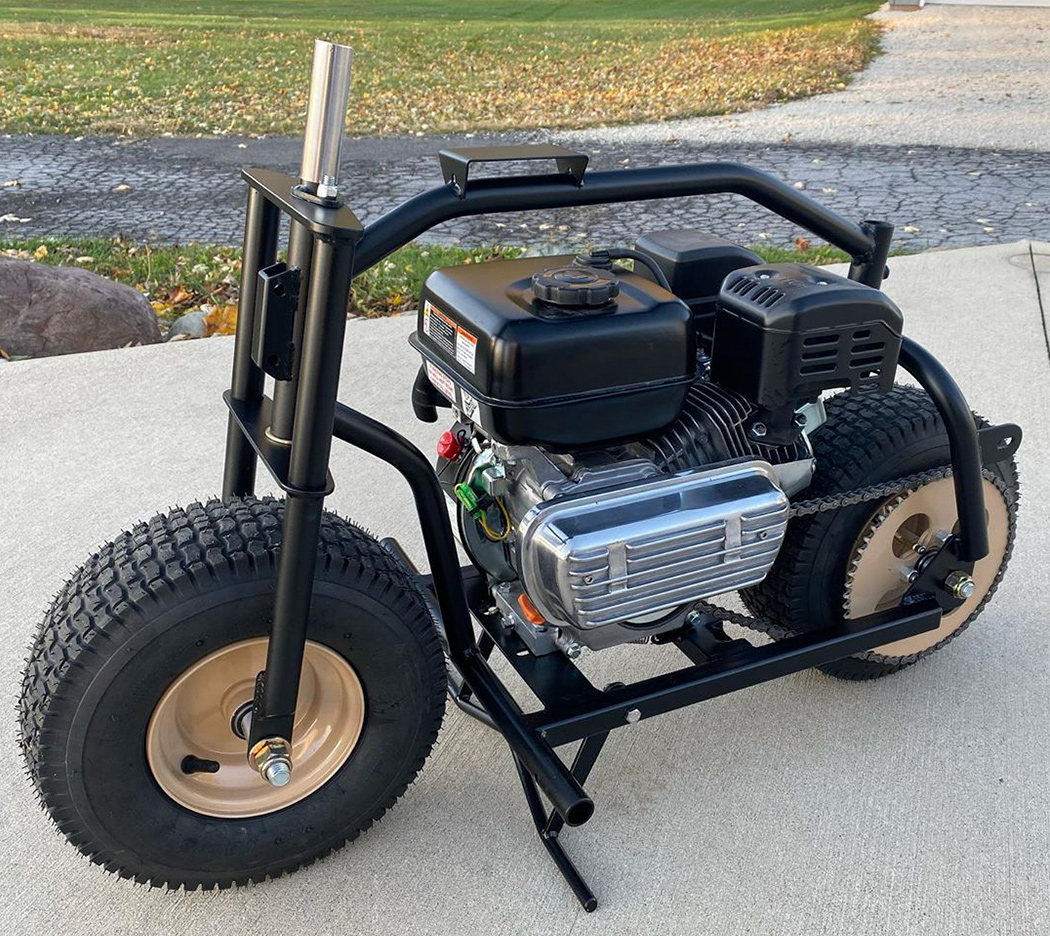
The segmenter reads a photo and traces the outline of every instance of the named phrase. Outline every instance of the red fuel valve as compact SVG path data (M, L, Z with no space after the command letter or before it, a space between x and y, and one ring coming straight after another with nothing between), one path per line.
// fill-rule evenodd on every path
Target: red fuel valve
M450 431L445 431L440 437L436 445L437 454L441 457L450 460L455 460L460 455L462 448L461 444L455 435Z

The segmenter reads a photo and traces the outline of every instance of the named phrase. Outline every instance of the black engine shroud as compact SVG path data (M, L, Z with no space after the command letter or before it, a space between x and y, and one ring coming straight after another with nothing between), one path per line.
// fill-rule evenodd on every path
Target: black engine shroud
M492 439L508 444L539 445L559 452L644 438L668 468L719 460L695 448L709 437L722 458L769 455L769 461L783 460L798 438L793 409L830 388L885 391L892 385L903 330L901 312L881 291L803 264L751 264L754 254L695 231L696 250L689 250L689 231L675 231L669 248L658 235L640 239L638 247L657 264L671 287L690 293L680 298L658 284L648 270L596 270L569 256L531 258L439 269L424 284L413 345L421 354L429 384ZM709 349L711 385L697 379Z

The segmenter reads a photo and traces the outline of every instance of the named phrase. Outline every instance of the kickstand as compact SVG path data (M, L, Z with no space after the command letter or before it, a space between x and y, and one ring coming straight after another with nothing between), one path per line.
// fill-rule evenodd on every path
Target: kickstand
M564 821L553 809L548 813L542 801L534 779L516 757L515 764L538 835L559 870L586 912L592 912L598 907L597 899L559 842L558 837L564 825ZM586 780L609 734L605 732L591 736L585 739L578 750L572 763L571 772L581 784Z

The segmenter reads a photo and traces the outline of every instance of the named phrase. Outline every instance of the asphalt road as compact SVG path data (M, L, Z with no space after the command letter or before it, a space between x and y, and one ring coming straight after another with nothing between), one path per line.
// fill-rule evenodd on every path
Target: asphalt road
M848 685L808 671L614 733L588 787L598 807L594 820L562 838L603 902L593 916L580 912L530 827L507 751L497 735L450 709L435 753L400 805L351 847L297 875L231 892L169 893L109 878L62 841L39 810L15 757L14 718L0 723L0 749L8 753L0 779L0 930L8 936L111 936L149 932L202 936L256 934L560 934L849 936L1028 936L1050 930L1050 656L1048 550L1050 368L1034 263L1044 299L1050 292L1050 244L1021 244L895 259L888 290L905 311L908 332L940 355L985 416L1023 424L1021 525L1011 571L989 610L966 635L921 665L882 681ZM0 551L0 711L11 713L25 650L46 605L68 572L104 539L150 513L218 491L226 417L218 397L227 380L232 341L211 340L0 365L0 488L5 495ZM349 323L342 390L344 399L430 447L438 430L413 421L407 396L417 362L405 343L411 318ZM342 446L332 460L337 487L330 504L382 535L396 534L418 558L421 546L406 488L377 463ZM660 648L629 646L591 655L583 663L596 682L649 676L673 662Z
M1048 236L1050 211L1050 152L828 143L714 143L668 139L669 129L660 140L625 141L592 138L572 143L591 155L595 169L710 161L743 162L772 173L851 219L880 218L896 224L895 245L906 249L1003 243ZM0 139L0 181L18 180L19 185L0 189L0 236L65 235L94 236L118 234L161 242L197 241L238 244L242 238L245 186L239 179L240 166L253 165L296 172L302 144L298 139L163 139L145 140L25 136ZM532 215L485 215L442 224L427 235L429 241L577 247L631 243L642 233L674 227L696 227L744 243L793 244L800 229L735 195L558 210ZM482 137L426 138L349 139L344 147L343 172L348 203L368 222L406 199L442 182L436 154L442 147L483 143ZM486 136L483 140L510 143L539 139L534 133Z

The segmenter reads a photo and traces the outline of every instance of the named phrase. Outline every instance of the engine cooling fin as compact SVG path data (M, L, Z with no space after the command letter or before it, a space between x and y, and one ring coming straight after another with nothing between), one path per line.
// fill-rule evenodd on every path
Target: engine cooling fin
M775 465L810 457L800 432L797 442L786 445L771 445L754 440L747 433L746 424L756 409L744 396L702 378L692 385L678 417L669 427L644 439L639 443L661 471L672 473L703 465L739 458L761 459Z

